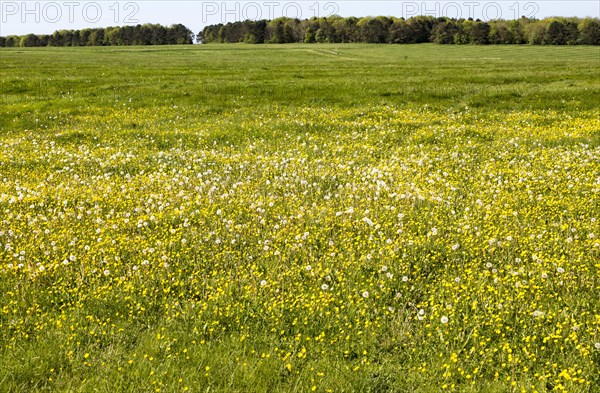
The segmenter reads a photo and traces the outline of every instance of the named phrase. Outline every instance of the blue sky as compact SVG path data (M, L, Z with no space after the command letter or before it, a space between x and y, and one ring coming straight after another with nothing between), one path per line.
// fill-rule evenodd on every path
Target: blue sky
M423 14L427 15L487 19L511 19L522 16L541 18L552 16L600 17L600 0L543 1L481 1L471 0L441 1L330 1L326 0L294 1L275 0L239 1L134 1L98 0L94 1L68 0L42 1L0 0L0 35L36 33L47 34L60 29L80 29L88 27L102 27L118 25L133 25L147 23L159 23L165 25L181 23L198 33L205 25L248 19L270 19L283 16L303 18L336 14L343 16L357 16L380 15L407 17Z

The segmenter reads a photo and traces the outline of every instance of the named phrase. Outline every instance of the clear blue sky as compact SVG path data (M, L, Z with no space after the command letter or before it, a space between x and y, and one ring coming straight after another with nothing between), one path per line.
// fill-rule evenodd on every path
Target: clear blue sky
M343 16L358 16L381 15L403 17L426 15L474 18L485 20L500 18L507 19L523 16L539 18L554 16L600 17L600 0L538 1L497 0L493 1L459 0L453 1L355 1L351 0L337 1L318 0L302 1L273 0L243 1L168 1L64 0L44 1L0 0L0 35L23 34L31 33L48 34L60 29L80 29L88 27L102 27L118 25L133 25L147 23L159 23L165 25L182 23L196 33L206 25L248 19L270 19L283 16L303 18L336 14Z

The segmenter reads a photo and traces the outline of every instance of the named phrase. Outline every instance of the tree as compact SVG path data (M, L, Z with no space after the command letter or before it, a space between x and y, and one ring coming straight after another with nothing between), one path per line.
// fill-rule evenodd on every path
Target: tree
M118 27L110 27L105 29L105 42L109 45L115 46L118 45L122 45L121 33L121 29Z
M411 34L411 30L407 23L405 19L395 19L392 23L389 29L389 35L388 37L389 43L398 44L406 44L413 43L413 39Z
M429 16L418 16L410 18L407 22L410 29L412 37L413 37L412 42L417 43L421 43L430 42L431 31L433 27L433 17Z
M105 32L104 28L97 28L99 29L94 29L90 34L88 41L88 45L93 46L100 46L104 45L104 36Z
M302 21L303 28L305 32L303 42L306 43L315 43L316 41L316 33L318 29L318 23L317 18L313 17L313 18Z
M6 37L6 47L15 47L19 45L20 43L20 38L17 36L11 35L13 36L10 36Z
M359 21L360 33L361 41L367 43L386 43L388 40L388 30L381 20L376 18L364 18Z
M43 34L45 35L38 35L38 40L39 38L38 45L38 46L43 47L48 46L49 42L49 37L51 36Z
M578 23L578 19L574 18L562 18L562 22L565 28L566 34L566 41L567 45L575 45L578 43L579 39Z
M600 21L597 19L585 19L578 24L579 37L579 43L585 45L600 45Z
M455 35L459 32L459 27L455 21L443 19L443 20L435 24L431 32L431 41L438 44L453 44Z
M469 25L467 32L469 36L469 41L471 44L484 45L489 43L490 26L486 22L477 21Z
M457 23L457 31L454 35L454 44L462 45L470 43L470 37L469 33L470 25L474 22L471 20L463 20L462 23Z
M338 16L330 17L332 26L336 33L336 42L346 43L357 42L358 40L359 31L357 25L359 19L355 17L343 18Z
M89 38L92 32L92 29L87 28L89 29L84 29L80 31L79 38L79 45L82 46L86 46L90 45L89 42Z
M301 25L300 20L296 19L286 19L284 22L283 34L285 43L289 43L302 42L304 36L304 32Z
M71 46L79 46L81 39L79 30L72 30L70 31L71 37Z
M21 37L20 44L21 47L34 47L39 46L39 39L37 35L33 34L28 34L26 35Z
M267 20L261 20L257 21L248 21L244 22L246 25L245 32L246 30L245 37L245 42L254 43L258 44L259 43L264 43L265 39L266 30L267 24Z
M565 45L567 42L567 32L565 27L561 21L553 20L547 27L543 36L542 40L542 44L557 45Z
M284 22L285 18L281 17L283 18L278 18L271 21L267 24L266 28L265 41L271 43L276 43L278 44L285 43L284 33L283 28L284 30Z
M491 44L510 44L514 43L513 39L513 35L508 24L504 21L495 21L492 23L490 23L489 42Z
M532 21L527 24L525 28L527 40L528 43L534 45L542 45L546 31L545 23L540 21Z
M434 18L430 16L418 16L408 19L387 17L345 18L334 16L301 20L283 17L269 21L265 20L236 22L206 26L197 36L199 42L242 42L255 44L267 42L275 43L314 42L342 43L351 42L380 43L409 43L432 42L440 44L529 44L570 45L578 44L591 45L600 45L600 20L596 18L552 18L541 20L529 19L524 17L514 21L497 20L486 22L470 19ZM0 47L22 46L72 46L192 44L196 36L181 23L166 27L156 24L76 30L59 30L50 35L34 35L0 37Z
M527 43L527 38L525 33L524 26L527 22L527 18L524 17L518 20L511 21L509 25L509 30L511 34L513 43L518 44L523 44Z

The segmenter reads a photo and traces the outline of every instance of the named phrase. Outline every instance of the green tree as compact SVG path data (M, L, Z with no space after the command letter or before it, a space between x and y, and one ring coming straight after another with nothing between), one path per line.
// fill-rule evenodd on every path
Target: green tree
M430 42L431 31L433 27L434 22L434 18L430 16L418 16L410 18L407 22L410 29L412 37L413 37L412 42L417 43L421 43Z
M557 20L553 20L547 27L543 36L542 40L542 44L551 45L566 45L568 37L566 29L562 22Z
M364 18L359 21L360 33L361 41L367 43L384 43L388 42L388 37L389 31L382 21L377 18Z
M531 21L525 26L525 30L528 43L534 45L539 45L543 44L546 31L546 22L542 21Z
M512 37L513 43L518 44L523 44L527 43L527 39L525 31L524 26L527 22L527 18L520 18L522 19L511 21L509 24L509 30Z
M278 44L285 43L284 28L284 22L286 18L278 18L271 21L266 25L265 41L269 43L276 43Z
M39 46L39 39L37 35L33 34L28 34L26 35L21 37L20 42L20 46L23 47L34 47Z
M431 34L431 41L438 44L453 44L455 35L459 32L459 28L458 24L454 21L449 19L444 19L436 23L432 29Z
M467 32L469 36L469 41L471 44L482 45L488 44L489 42L490 27L487 23L479 21L475 21L475 22L469 25Z
M119 45L123 45L123 42L121 38L121 29L118 27L108 27L110 28L106 28L105 35L105 42L109 45L114 46Z
M395 44L405 44L414 43L413 39L412 32L406 20L402 19L395 19L389 29L389 42Z
M82 46L86 46L90 45L89 43L89 39L92 32L92 29L87 28L89 29L84 29L80 31L79 36L79 45Z
M510 44L514 43L513 39L513 35L511 31L509 26L506 21L495 21L490 23L489 42L491 44Z
M581 21L578 26L579 36L578 43L585 45L600 45L600 20L588 18Z
M105 30L102 28L97 28L99 29L94 29L90 34L88 42L89 45L94 46L100 46L104 45L104 34Z
M17 36L11 35L6 38L6 47L15 47L19 45L20 45L20 38Z

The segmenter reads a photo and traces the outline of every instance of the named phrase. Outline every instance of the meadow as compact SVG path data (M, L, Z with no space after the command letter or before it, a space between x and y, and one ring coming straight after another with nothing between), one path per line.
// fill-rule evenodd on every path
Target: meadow
M387 45L210 45L169 47L3 48L0 56L0 391L273 392L600 392L600 52L599 47Z

